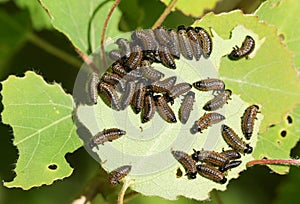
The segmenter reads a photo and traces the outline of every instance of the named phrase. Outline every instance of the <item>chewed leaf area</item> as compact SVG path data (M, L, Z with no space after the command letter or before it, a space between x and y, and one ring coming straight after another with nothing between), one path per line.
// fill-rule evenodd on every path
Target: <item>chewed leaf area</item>
M82 143L77 136L75 127L72 120L73 102L71 96L66 94L59 84L47 84L42 77L29 70L24 77L11 76L6 80L2 82L3 88L1 92L4 109L1 114L3 123L8 124L13 128L14 144L19 152L19 157L17 161L15 170L16 176L13 181L3 183L7 187L19 187L27 190L33 187L45 184L51 184L56 180L72 175L72 169L65 159L65 154L74 151L82 145Z
M161 61L149 62L148 58L153 57L147 46L155 46L150 41L141 40L141 44L135 44L134 50L128 53L125 38L129 41L136 42L140 36L149 36L148 31L139 31L131 35L131 39L124 35L117 39L113 40L111 45L107 45L109 57L116 61L104 71L102 67L98 71L93 67L83 67L81 74L88 76L86 82L78 80L75 85L79 90L75 90L74 96L78 96L75 116L79 134L87 150L103 167L107 172L113 172L111 183L115 184L122 181L123 177L131 180L131 189L146 195L159 196L168 199L173 200L180 196L202 200L208 199L211 189L224 190L232 178L237 178L240 172L246 169L246 163L253 159L251 152L256 148L257 135L263 115L259 113L253 119L254 123L251 140L246 140L243 134L241 126L241 118L250 104L245 102L231 90L230 86L222 84L218 79L218 73L209 57L210 53L200 55L197 60L195 49L189 53L185 45L179 48L179 55L174 55L175 50L159 47L158 52ZM219 153L233 148L240 152L241 158L233 161L231 167L221 172L219 166L200 159L202 163L191 156L195 151L213 151ZM144 106L141 111L137 111L136 106L132 106L132 98L128 99L130 95L134 98L137 92L134 86L138 86L145 79L146 93ZM182 124L181 111L183 102L190 92L194 93L193 103L189 117ZM156 87L157 83L172 78L177 79L165 91ZM168 52L180 59L173 59L176 66L170 66L171 63L161 60ZM118 75L123 80L128 80L123 91L122 82L117 79L112 81L107 78L108 73ZM206 83L214 89L202 90L200 81L208 79ZM117 63L119 67L124 66L128 73L123 75L115 67ZM80 88L86 89L88 93L80 100ZM183 27L179 27L177 33L184 36L183 32L188 31ZM132 72L138 72L142 72L132 79ZM95 95L95 86L100 95ZM145 111L150 116L145 120ZM199 44L203 52L204 52L203 44ZM99 78L95 77L95 73L99 73ZM79 75L78 79L85 79ZM226 163L230 160L225 157ZM152 108L153 113L148 112ZM231 127L226 129L224 125ZM200 117L204 120L199 122ZM190 54L192 59L188 59ZM216 79L212 83L211 79ZM148 100L149 96L153 98Z

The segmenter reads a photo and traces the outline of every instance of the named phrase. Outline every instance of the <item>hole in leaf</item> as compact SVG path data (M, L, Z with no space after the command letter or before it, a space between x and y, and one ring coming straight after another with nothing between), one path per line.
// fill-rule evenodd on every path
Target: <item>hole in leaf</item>
M275 127L275 124L273 124L269 125L270 129L272 127Z
M264 157L261 159L266 160L267 160L267 157Z
M176 177L178 178L182 177L183 173L179 167L177 170Z
M284 41L285 40L285 36L282 34L280 34L279 37L281 41Z
M281 145L281 141L278 140L277 143L279 145Z
M287 122L288 124L292 124L293 122L293 120L291 116L289 114L287 117Z
M282 130L280 133L281 136L284 137L287 135L287 131L286 130Z
M53 170L55 170L59 167L55 164L50 164L48 167L48 169Z

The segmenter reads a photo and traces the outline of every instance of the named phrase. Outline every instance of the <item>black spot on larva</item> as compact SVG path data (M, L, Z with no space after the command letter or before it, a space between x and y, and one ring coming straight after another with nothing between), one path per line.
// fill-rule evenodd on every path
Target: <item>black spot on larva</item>
M293 120L291 116L289 114L287 117L287 122L288 124L292 124L293 122Z
M284 137L287 135L287 131L286 130L282 130L280 133L281 136Z
M48 169L53 170L55 170L59 167L55 164L50 164L49 166L48 164Z

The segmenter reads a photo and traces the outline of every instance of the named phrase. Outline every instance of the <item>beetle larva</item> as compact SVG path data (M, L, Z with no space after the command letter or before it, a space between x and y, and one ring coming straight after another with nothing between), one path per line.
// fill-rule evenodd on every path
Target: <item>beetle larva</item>
M130 172L132 167L131 165L126 165L119 167L111 172L110 171L109 177L108 179L110 184L115 185L120 183L120 180L127 176Z
M98 92L98 88L100 81L99 76L96 72L92 72L89 76L88 87L88 91L89 99L92 104L97 104Z
M188 38L189 36L191 46L193 51L194 56L197 61L200 59L202 52L201 43L193 27L188 27L186 31L187 33Z
M117 46L118 45L121 52L122 57L125 56L126 58L130 58L129 57L131 53L131 45L129 41L128 40L123 38L119 38L116 42Z
M199 164L198 166L197 164L197 169L198 173L202 176L218 183L224 184L228 181L227 180L223 173L217 169L213 167L206 164Z
M218 113L212 112L214 113L206 113L197 121L195 123L191 129L191 133L194 134L198 132L202 133L203 130L207 128L213 124L215 124L221 122L223 120L225 120L225 117L222 115Z
M184 168L185 168L187 173L185 174L191 179L195 179L196 177L197 171L195 161L186 153L182 151L178 151L172 150L171 152L175 159L181 163Z
M112 109L119 111L120 109L120 105L119 98L115 89L109 84L105 82L100 82L99 87L99 92L103 94L105 98L108 102Z
M232 52L230 53L228 57L232 60L236 60L240 59L244 57L246 57L253 51L255 47L255 43L254 39L250 36L247 35L243 43L242 44L241 48L237 47L239 46L234 47Z
M114 60L112 61L117 61L121 59L122 57L121 51L119 50L111 50L108 54L110 59Z
M182 103L180 108L179 111L179 117L180 121L184 124L187 122L191 112L193 110L193 106L195 99L195 93L191 91L189 91L185 96Z
M116 128L111 128L109 129L104 129L103 131L99 132L95 135L93 136L91 140L90 145L91 148L97 145L101 144L103 145L104 143L109 141L110 142L119 138L126 134L126 131Z
M166 121L170 123L176 123L177 121L176 117L173 111L169 105L168 105L166 100L163 96L159 95L157 96L154 97L154 98L158 113L159 113L162 118Z
M109 73L107 72L103 74L101 80L111 85L119 88L121 92L125 91L126 83L126 81L121 77L117 74L113 73Z
M175 31L177 30L171 29L170 28L169 33L172 44L171 46L168 46L169 49L174 58L179 59L180 57L180 46L177 32Z
M150 85L150 89L154 92L159 93L168 92L172 86L176 83L177 77L175 76L171 77L165 79L161 81L158 81L154 82Z
M128 68L132 70L137 68L140 64L143 56L142 48L138 45L135 45L132 49L132 51L129 57L126 61L126 64Z
M157 70L152 67L150 61L146 60L143 60L141 63L141 68L140 68L142 73L144 77L151 80L152 81L157 81L164 77L164 74L161 72Z
M145 95L144 104L144 108L143 106L141 117L142 123L145 123L149 121L153 118L154 115L156 110L155 106L155 102L153 98L153 92L151 91L147 91Z
M127 71L125 67L119 62L116 62L112 64L112 69L113 73L117 74L127 80L134 80L142 77L142 76L141 72L139 68L129 71Z
M223 137L227 144L235 150L241 153L252 153L253 149L249 144L247 144L240 138L238 136L233 130L232 128L228 127L228 126L223 124L221 128L221 132Z
M167 47L163 46L160 46L159 52L159 56L162 64L167 67L172 69L176 69L176 66L173 56Z
M238 166L243 162L240 161L231 161L223 167L222 167L218 169L222 172L228 171L230 169L234 168Z
M146 80L144 79L140 79L138 83L136 85L135 92L133 97L132 102L131 104L135 113L137 114L143 109L144 105L144 100L147 88L146 87Z
M231 91L231 90L226 89L220 93L212 99L207 102L203 107L204 110L209 111L213 111L223 107L223 106L230 98L232 92Z
M259 113L259 106L255 105L250 105L245 111L242 117L241 118L241 125L242 131L246 139L249 140L251 138L253 131L254 126L254 122L256 118L257 113Z
M170 89L168 94L170 95L168 96L174 99L179 96L189 91L192 87L192 85L188 83L184 82L180 83L179 83L174 86Z
M153 30L158 43L164 46L165 46L169 47L168 46L172 45L172 42L169 35L168 31L163 27L159 27Z
M237 151L230 149L232 150L227 150L220 153L221 154L223 155L230 160L233 160L241 158L241 156Z
M144 51L150 51L157 50L158 46L158 42L156 40L154 35L153 30L149 29L147 30L138 30L133 32L131 36L132 40L136 43L140 42L142 47Z
M179 43L181 55L182 54L186 59L191 60L193 59L193 50L191 46L190 41L188 37L184 26L182 25L180 26L178 26L178 31L177 29Z
M208 32L204 29L200 27L194 27L195 31L198 35L199 40L200 39L202 50L203 57L206 59L210 57L212 50L212 46L213 46L211 37Z
M219 79L212 78L208 78L208 79L201 80L193 83L194 88L195 88L201 91L212 91L210 90L217 91L223 91L225 89L225 85L223 81Z
M229 163L229 159L223 155L219 153L214 151L210 151L204 150L198 151L194 150L194 154L193 152L192 157L197 163L198 161L208 163L212 165L220 167L224 167L225 165Z
M123 110L127 108L132 101L133 96L135 91L135 86L136 86L134 81L130 81L128 82L127 83L126 88L124 94L122 95L121 102L121 109Z

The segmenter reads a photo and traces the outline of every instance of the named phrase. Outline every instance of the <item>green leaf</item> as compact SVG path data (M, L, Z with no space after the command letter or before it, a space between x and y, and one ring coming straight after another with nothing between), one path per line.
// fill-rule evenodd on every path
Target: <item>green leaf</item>
M18 149L19 153L19 157L15 168L16 176L13 181L3 183L8 187L20 187L27 190L35 186L40 186L44 184L52 184L54 180L60 179L72 175L72 169L65 159L65 153L76 151L82 144L77 136L75 127L72 120L73 101L71 96L66 94L63 90L60 85L56 84L49 85L44 81L42 77L37 75L32 71L28 71L23 78L11 76L6 80L2 82L3 89L1 92L3 98L2 102L4 107L2 114L2 119L3 123L8 124L13 127L14 139L14 144Z
M267 1L262 4L260 8L256 11L256 15L258 15L259 19L271 24L275 25L278 29L278 34L281 38L283 42L287 45L289 49L293 51L293 55L294 61L296 67L300 72L300 49L299 44L300 40L298 37L300 33L300 23L298 20L298 15L300 11L300 5L299 1L295 0L285 0L283 1Z
M116 127L126 130L127 134L119 139L109 143L109 142L92 149L93 157L98 158L98 162L102 162L102 166L109 172L122 165L128 164L132 165L132 170L129 175L128 179L132 182L131 188L136 191L148 196L159 196L166 199L175 200L179 195L200 200L204 200L209 197L208 193L213 189L225 190L228 183L224 185L213 182L198 175L196 179L192 180L188 180L186 175L176 179L176 173L179 166L184 173L184 168L172 157L171 149L178 150L182 150L191 154L193 148L211 150L221 152L223 148L228 149L228 146L223 139L221 135L220 128L223 122L212 126L200 133L193 135L190 133L190 129L195 121L206 112L202 108L207 101L213 97L211 92L203 92L195 90L196 96L196 101L191 115L187 123L183 125L179 122L171 124L166 122L156 113L153 119L149 122L145 124L141 123L140 115L134 114L130 107L123 111L112 111L99 96L97 105L93 106L79 106L77 110L77 116L80 121L91 133L85 141L89 141L91 136L104 129ZM191 83L200 79L214 76L215 70L211 63L207 60L202 59L198 62L181 59L176 62L178 68L173 71L155 63L154 67L163 72L167 77L176 75L178 76L177 83L185 81ZM234 94L229 102L223 108L217 111L226 117L224 123L230 126L241 136L240 118L248 104L241 100L240 97ZM228 173L227 179L237 178L240 172L246 169L246 163L254 158L249 154L242 157L242 164ZM261 120L263 116L259 113L255 126L255 132L250 142L251 146L255 147L257 139L257 134ZM176 100L172 108L176 114L180 106L182 97ZM205 69L199 69L199 67L205 67ZM85 147L89 147L86 143Z
M0 32L0 59L1 77L4 77L6 73L8 68L6 64L10 59L13 55L15 53L23 46L27 39L28 34L31 32L29 18L29 16L27 12L20 12L16 14L9 14L2 10L0 10L0 23L1 27Z
M225 82L227 88L231 89L235 93L240 95L242 99L249 103L262 105L261 111L265 116L259 131L264 132L270 124L279 124L284 114L294 108L295 105L300 102L300 85L296 71L293 66L291 54L280 41L277 35L277 31L275 27L259 21L255 15L244 15L239 11L234 11L227 14L213 15L215 14L209 14L199 22L195 24L208 28L210 26L214 36L214 46L212 55L212 59L220 71L220 76ZM267 154L269 159L276 158L286 158L290 150L295 144L296 140L289 138L285 149L274 154L277 144L271 132L267 134L260 134L258 145L254 153L256 159L259 159L261 154ZM243 59L236 61L229 60L227 56L235 45L241 46L246 35L250 35L254 38L256 43L254 52L251 54L249 59ZM220 56L224 56L219 62Z
M95 51L100 45L100 41L104 22L108 13L114 2L110 1L100 0L78 0L75 2L71 0L58 1L48 0L39 0L42 5L47 11L51 18L51 22L55 28L65 34L73 44L74 46L84 53L90 53ZM116 8L112 15L107 28L106 37L111 37L115 36L121 32L118 29L118 25L121 14L118 8Z
M200 0L202 1L196 0L178 0L175 5L175 8L179 10L187 16L200 17L203 15L206 10L210 10L213 9L220 0ZM167 6L171 3L171 0L160 0Z
M52 27L51 24L49 17L45 11L46 10L43 10L40 4L35 0L14 0L17 5L21 8L26 8L29 10L31 17L31 19L33 26L36 30L49 29Z

